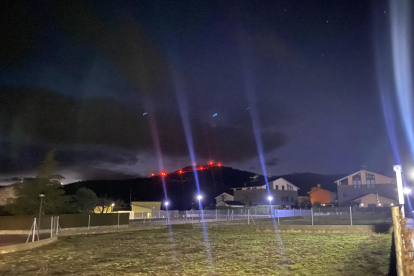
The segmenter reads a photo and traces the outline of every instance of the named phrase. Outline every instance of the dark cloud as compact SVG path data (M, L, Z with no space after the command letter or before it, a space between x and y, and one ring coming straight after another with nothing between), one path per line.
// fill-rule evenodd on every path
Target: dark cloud
M116 170L112 170L104 168L100 168L89 166L77 166L73 167L67 168L77 173L76 174L73 178L75 179L84 180L104 180L109 179L113 180L132 179L136 178L140 176L139 174L135 174L122 172Z
M274 157L266 161L265 165L268 166L274 166L276 165L281 161L277 158Z
M82 100L76 100L42 89L29 89L5 88L0 91L0 132L4 134L2 138L4 142L2 151L8 160L20 160L22 155L26 154L32 150L36 160L41 160L48 149L57 148L57 158L63 161L65 166L81 162L90 162L98 159L100 163L133 164L137 163L136 154L144 152L153 153L154 145L151 134L151 127L149 123L149 116L143 116L140 111L119 104L111 100L93 98ZM242 161L256 156L256 143L250 127L246 127L226 125L212 125L193 115L190 120L194 142L196 158L208 159L213 158L225 162ZM163 155L169 157L179 157L188 156L188 150L185 136L178 110L171 108L154 113L154 123L158 130L158 137ZM285 144L286 138L282 133L272 130L262 131L263 146L266 152L279 148ZM28 142L33 146L27 149Z

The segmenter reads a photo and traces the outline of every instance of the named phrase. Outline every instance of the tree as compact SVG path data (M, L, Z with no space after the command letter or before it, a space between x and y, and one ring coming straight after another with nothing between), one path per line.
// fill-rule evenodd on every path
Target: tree
M93 212L95 208L98 204L98 198L95 193L91 190L86 188L82 188L78 189L75 196L75 200L78 212L83 213L89 213Z
M55 153L52 149L47 155L40 166L37 177L33 179L26 179L22 182L17 184L15 187L16 198L9 200L6 206L6 211L14 215L33 215L38 214L40 203L40 194L44 194L42 213L55 214L66 213L68 210L68 197L64 195L64 191L62 187L61 181L64 177L56 173L59 164L54 160Z
M103 213L107 213L110 208L114 202L112 199L104 198L98 198L97 202L97 206L98 210L101 214Z

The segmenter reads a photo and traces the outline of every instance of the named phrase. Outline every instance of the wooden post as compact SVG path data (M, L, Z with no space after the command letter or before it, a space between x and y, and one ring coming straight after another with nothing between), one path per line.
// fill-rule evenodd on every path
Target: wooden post
M91 217L89 213L88 220L88 231L90 227L90 219Z
M352 216L352 208L350 205L350 219L351 227L353 225Z
M117 228L119 228L120 218L120 213L118 211L118 223Z
M394 237L396 254L397 266L397 272L398 276L404 276L404 273L402 259L402 242L401 229L401 225L400 221L401 219L399 206L393 206L395 207L391 207L392 211L392 215L394 228Z

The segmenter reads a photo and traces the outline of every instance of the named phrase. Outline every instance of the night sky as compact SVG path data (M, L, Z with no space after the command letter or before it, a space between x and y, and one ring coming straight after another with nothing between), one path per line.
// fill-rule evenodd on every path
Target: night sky
M390 61L389 12L386 2L374 1L237 1L63 1L2 2L0 32L0 177L32 175L47 151L55 148L66 182L90 179L115 179L145 176L162 170L173 171L191 164L180 108L186 108L193 138L197 164L205 164L210 160L240 169L262 173L254 132L259 131L263 144L266 169L273 175L297 172L310 172L328 174L351 173L366 165L369 170L392 175L392 166L396 161L388 137L378 84L378 77L387 73ZM392 108L402 159L411 163L395 102L392 80L385 77L381 80L390 84L388 100ZM259 121L251 123L255 111ZM162 155L162 162L157 157L157 153Z

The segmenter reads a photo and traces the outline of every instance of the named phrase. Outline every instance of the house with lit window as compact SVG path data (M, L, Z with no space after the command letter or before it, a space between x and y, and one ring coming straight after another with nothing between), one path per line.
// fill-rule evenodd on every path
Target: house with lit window
M298 204L298 192L299 188L295 185L291 183L283 178L277 178L279 179L272 180L268 182L269 191L267 190L266 183L249 183L249 186L247 183L242 187L232 188L234 195L234 200L244 203L248 206L267 205L280 206L289 208ZM269 203L269 194L273 198Z
M397 199L397 188L396 184L395 179L376 173L363 169L358 171L336 181L334 182L337 184L338 204L340 206L344 206L355 205L359 198L360 199L373 193L377 198L377 196L386 198L392 201Z

